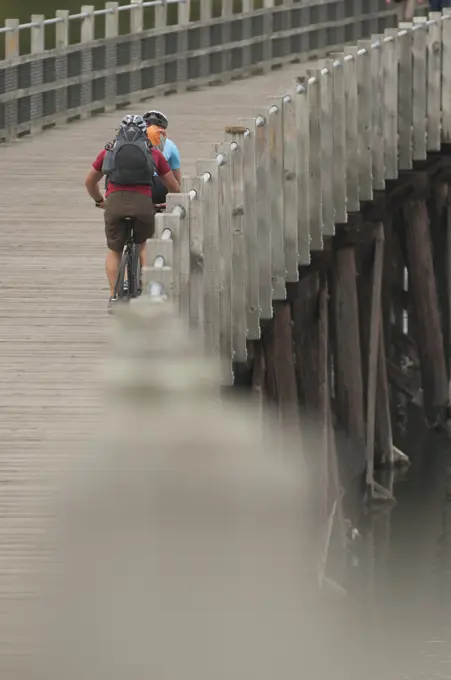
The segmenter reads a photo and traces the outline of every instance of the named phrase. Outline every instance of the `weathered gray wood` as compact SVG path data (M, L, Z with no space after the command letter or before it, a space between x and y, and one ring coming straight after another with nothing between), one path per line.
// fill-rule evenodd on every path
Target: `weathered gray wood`
M333 63L333 59L328 59L321 62L323 68L321 72L320 81L321 125L321 166L322 210L323 232L324 236L333 236L335 232L335 214L333 196L333 183L334 177L331 169L333 166L333 117L334 113L333 104L333 80L334 76Z
M385 179L397 179L398 175L398 70L397 47L397 29L386 29L382 45L382 53L384 73L384 95L383 99L384 105L383 133L384 141Z
M383 106L384 76L382 54L382 42L383 36L375 34L372 38L372 48L370 53L371 67L371 80L373 104L372 107L372 172L373 180L372 182L373 190L384 190L385 186L385 167L384 152L383 119L384 115Z
M376 400L378 369L378 345L381 332L381 296L384 246L384 235L383 222L378 224L375 241L371 303L368 370L367 391L366 436L366 482L368 487L373 488L374 478L374 455L375 433Z
M426 17L414 17L413 44L413 160L425 160L427 155L426 131L427 111L427 88L426 84L427 74L427 21Z
M31 17L31 23L36 24L31 30L31 53L38 55L44 52L45 31L44 24L44 15L34 13ZM30 103L31 115L31 132L36 133L42 131L42 98L40 94L32 94ZM33 86L37 86L43 83L43 75L41 69L36 69L32 76Z
M248 340L256 340L260 338L259 278L259 237L257 229L257 222L256 185L257 181L256 170L256 118L238 120L247 130L243 137L243 187L244 229L246 245L247 263L246 262L247 284L246 300L247 308L247 318Z
M439 151L441 146L441 71L442 49L442 29L441 12L430 12L429 19L432 23L428 24L427 45L427 151Z
M237 362L245 362L247 358L246 340L247 336L247 307L246 294L247 272L247 261L246 244L244 230L243 207L243 135L234 134L229 145L230 150L229 154L231 175L231 201L230 205L232 213L231 225L232 231L232 256L231 287L232 337L233 359ZM256 257L255 250L249 257Z
M168 214L156 214L155 219L155 238L148 241L146 245L147 263L143 273L143 280L150 295L167 296L175 301L178 307L180 306L181 281L180 250L178 236L179 216Z
M346 183L347 172L346 161L346 116L345 85L343 53L337 53L334 67L333 80L333 132L332 136L333 140L333 199L336 223L347 223L347 206Z
M286 276L286 282L296 282L298 278L298 207L296 146L297 140L297 129L295 100L293 95L286 95L282 101L283 112L284 178L283 196L284 208L283 214L284 222L284 249Z
M357 73L358 89L358 132L359 166L359 196L361 201L369 201L373 199L372 156L373 141L372 132L373 99L372 94L371 60L370 56L371 46L371 40L358 41Z
M299 78L296 84L296 114L297 132L296 155L297 188L298 198L297 202L298 212L298 239L299 265L306 265L310 264L310 244L311 240L310 235L310 183L309 179L310 165L309 120L309 99L307 91L307 82L306 78Z
M108 66L113 69L111 73L106 76L105 93L105 111L114 111L116 108L117 87L116 82L117 75L114 66L117 61L117 53L115 48L106 47ZM116 0L105 3L105 8L109 10L109 13L105 15L105 37L112 40L118 36L119 32L119 15L118 10L119 4Z
M219 267L216 274L219 280L219 294L220 354L227 367L227 376L224 376L226 384L232 384L233 380L232 369L232 358L233 354L232 343L232 304L231 300L232 290L232 239L231 216L231 169L228 143L214 144L214 149L217 155L216 159L219 169L218 181L219 193L218 211L219 227Z
M159 4L155 5L154 12L155 10L155 18L154 20L156 29L164 29L167 24L167 4L165 0L164 0Z
M445 8L443 11L444 18L442 29L442 119L442 142L451 143L451 8Z
M95 17L93 13L95 9L93 5L83 5L81 8L81 12L87 15L81 21L81 43L87 44L94 40L95 30ZM91 97L91 83L87 78L86 83L82 84L80 115L82 119L87 119L90 114L89 104ZM92 64L91 48L86 48L86 54L84 57L82 65L82 70L90 68Z
M144 291L148 294L154 296L168 296L171 300L177 297L174 276L174 241L171 239L161 239L155 238L149 240L146 245L147 263L143 270L142 277ZM173 219L170 215L169 220L168 225ZM164 226L164 218L162 224Z
M176 214L178 220L175 227L176 231L173 237L174 243L174 255L175 265L177 269L178 291L178 298L179 310L185 318L189 318L190 299L189 301L190 289L189 283L190 275L190 236L189 231L191 202L189 194L186 193L180 194L168 194L166 198L166 203L167 207L166 214L172 215Z
M398 41L399 51L399 60L401 76L399 80L398 111L399 147L399 168L402 170L408 170L412 168L412 132L413 112L412 103L413 81L413 66L412 47L413 43L412 22L400 23L401 34Z
M308 71L309 77L307 93L309 105L309 176L310 180L309 191L309 228L311 240L310 245L311 250L323 250L322 193L321 145L321 128L320 124L321 116L321 107L320 86L319 82L320 76L320 70L316 69Z
M357 95L357 70L356 59L357 47L346 47L344 61L345 87L346 113L346 174L347 208L348 212L357 212L360 208L359 192L358 169L358 125L357 114L358 110Z
M130 31L135 34L140 33L143 29L143 0L134 0L134 7L130 11ZM183 4L184 9L189 3L187 2Z
M272 296L274 300L284 300L286 296L286 288L285 284L286 274L284 236L284 171L283 118L282 98L271 98L269 105L269 142L270 167L269 171L270 183L269 187L271 207L271 271L273 292Z
M205 22L209 21L212 17L212 8L213 10L212 0L200 0L200 18L201 22Z
M199 160L197 166L198 173L204 181L202 193L203 232L204 236L203 244L204 262L204 319L205 347L207 354L219 356L220 352L219 301L219 282L218 271L220 266L219 257L220 242L219 237L219 190L218 181L219 177L218 166L215 160Z
M196 176L182 176L182 182L181 189L184 193L195 192L191 200L189 215L189 237L190 259L189 296L189 317L191 327L200 328L203 326L203 319L204 315L203 304L203 237L202 214L202 196L203 182L201 178Z
M259 298L260 314L262 319L271 319L273 314L272 302L271 257L271 230L269 184L269 127L266 113L256 115L256 182L257 192L256 196L257 214L258 249L259 271Z

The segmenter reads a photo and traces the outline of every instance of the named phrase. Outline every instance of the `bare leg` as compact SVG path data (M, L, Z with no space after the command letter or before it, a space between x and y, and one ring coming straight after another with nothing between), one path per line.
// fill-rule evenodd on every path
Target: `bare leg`
M144 244L140 244L140 263L142 269L146 264L147 260L146 259L146 243L142 243Z
M110 295L113 296L114 294L114 289L120 265L122 253L118 253L110 250L108 250L106 257L106 272L110 288Z

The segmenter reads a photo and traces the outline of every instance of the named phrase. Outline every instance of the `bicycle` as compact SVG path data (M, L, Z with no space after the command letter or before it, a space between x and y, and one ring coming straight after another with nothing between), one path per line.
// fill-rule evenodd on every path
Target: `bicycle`
M114 290L114 295L120 300L127 300L140 296L142 291L140 255L140 247L134 242L133 235L133 218L129 217L124 217L127 227L127 236L123 251L121 262ZM154 204L155 214L164 212L166 208L166 204Z

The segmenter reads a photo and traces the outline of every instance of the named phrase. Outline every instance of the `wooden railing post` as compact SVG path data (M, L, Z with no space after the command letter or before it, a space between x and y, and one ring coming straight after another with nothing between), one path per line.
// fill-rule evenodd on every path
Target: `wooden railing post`
M309 265L311 260L310 253L310 184L309 175L310 171L309 114L309 96L307 90L307 78L297 80L296 87L296 126L297 130L296 155L297 193L298 197L297 204L298 245L299 259L299 265Z
M281 97L271 98L268 115L269 127L269 179L271 234L271 260L272 296L274 300L284 300L286 296L286 271L284 241L284 203L283 199L284 183L284 164L283 123L283 106Z
M203 327L204 312L203 307L204 284L203 279L203 234L202 211L202 192L203 182L200 177L183 176L182 179L182 184L181 188L184 193L196 192L191 198L189 217L189 239L190 261L189 296L189 313L190 325L193 327Z
M323 226L322 203L322 180L321 157L321 105L320 72L318 69L310 69L308 72L309 77L307 90L309 113L309 161L310 169L309 178L310 182L309 187L309 228L311 240L310 246L312 250L319 251L323 249Z
M256 145L256 134L257 130L255 117L250 119L240 119L239 121L246 129L242 138L243 150L243 194L244 230L247 258L246 264L247 276L247 291L246 295L248 340L256 340L260 339L259 272L259 263L260 235L257 228L257 168Z
M331 170L333 167L333 121L334 111L333 88L334 72L332 59L327 59L322 62L323 69L320 72L320 100L321 114L320 118L321 130L321 191L323 234L325 236L333 236L335 232L335 216L333 190L333 173Z
M91 92L92 50L89 44L94 40L95 22L95 17L93 13L95 8L91 5L82 5L81 10L82 14L86 15L81 21L81 42L84 47L81 55L82 63L82 79L80 101L80 115L81 119L87 119L90 115Z
M382 53L384 76L384 84L383 105L384 111L383 128L384 148L385 170L385 179L397 179L398 175L398 72L397 49L396 39L397 29L389 29L384 32L384 37L382 41Z
M347 209L349 213L358 212L360 208L358 172L358 124L357 77L357 71L356 56L357 48L345 47L344 67L346 126L346 175Z
M442 97L441 105L442 111L442 142L451 144L451 7L443 10L444 17L442 31L442 87L441 85Z
M34 25L31 30L31 53L38 55L43 54L45 47L45 36L44 15L32 14L31 21ZM42 131L43 105L43 93L31 94L30 112L31 114L31 124L30 131L34 133ZM31 62L31 81L33 86L38 87L43 84L43 64L41 60L37 59Z
M219 259L219 190L218 183L219 175L217 162L213 160L198 160L197 169L198 173L204 183L202 192L203 230L204 276L204 318L205 348L208 355L213 356L220 356L219 283L218 271L220 266Z
M363 40L358 42L357 61L358 107L358 145L359 167L359 196L361 201L371 201L373 197L372 152L373 147L372 130L372 119L375 102L373 102L371 63L371 40Z
M256 165L256 197L259 265L259 298L260 314L262 319L271 319L273 313L272 309L271 248L271 228L269 186L270 181L269 172L269 129L267 113L258 113L256 117L256 139L255 143Z
M284 253L286 276L286 282L298 282L298 265L299 261L298 248L298 191L296 155L297 133L296 108L294 97L291 93L282 98L283 120L283 158L284 162L283 181L283 200L284 204L283 219Z
M427 21L426 17L414 17L413 48L413 161L425 160L427 155L427 146L426 142L427 128L426 124L427 118L427 36Z
M9 29L5 37L5 59L7 62L12 60L19 56L20 52L18 27L19 23L19 19L5 19L5 28ZM17 100L15 100L5 102L5 113L6 141L13 141L17 136L18 114ZM18 87L18 69L14 66L9 66L5 73L5 90L8 92L14 92Z
M412 135L413 113L413 59L412 50L413 42L412 23L401 23L400 27L402 34L399 38L399 63L402 76L399 81L398 110L399 144L399 170L408 170L412 169Z
M247 358L246 342L247 338L247 298L246 300L248 255L246 251L246 243L244 231L243 202L243 134L236 133L227 136L233 140L229 144L230 171L231 185L231 235L232 241L231 264L231 323L233 356L234 362L245 362ZM256 258L256 252L248 254L250 258Z
M214 144L214 150L218 167L218 192L219 250L219 266L216 272L219 285L219 317L220 339L220 355L228 366L225 384L233 384L232 362L233 358L232 335L232 242L231 215L231 176L230 149L226 143Z
M431 12L429 15L430 24L428 25L427 40L427 151L440 151L441 143L441 72L442 50L442 29L441 12Z
M346 161L346 115L345 86L343 54L335 53L336 60L333 65L334 70L333 79L333 98L334 102L333 119L333 132L332 136L333 144L333 197L335 216L335 222L339 224L347 222L347 204L346 181L347 176Z
M105 111L110 112L116 110L117 84L117 76L116 72L117 60L117 46L113 39L117 38L119 31L119 18L118 11L119 3L116 1L109 1L105 3L105 9L109 11L105 16L105 37L111 41L105 48L106 52L106 60L107 68L112 70L111 74L106 76L105 91Z

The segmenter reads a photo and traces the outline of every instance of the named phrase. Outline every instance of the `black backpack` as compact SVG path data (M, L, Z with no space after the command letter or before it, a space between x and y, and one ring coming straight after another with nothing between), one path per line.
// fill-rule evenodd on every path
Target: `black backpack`
M136 126L132 124L120 129L113 145L107 145L107 151L103 162L102 171L106 176L106 181L118 185L130 186L137 185L153 185L153 179L155 172L155 166L152 154L149 148L146 133Z

